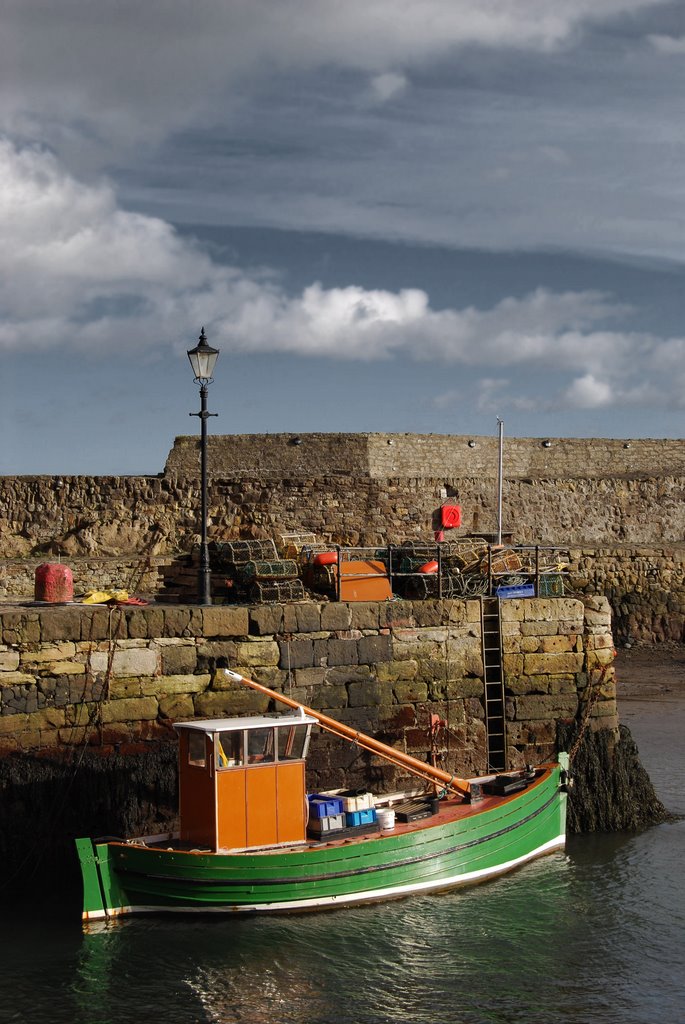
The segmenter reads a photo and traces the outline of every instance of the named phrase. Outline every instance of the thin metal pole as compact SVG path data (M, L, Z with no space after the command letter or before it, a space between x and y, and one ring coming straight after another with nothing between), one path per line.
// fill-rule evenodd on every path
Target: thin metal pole
M503 431L504 423L502 419L498 418L499 438L498 469L498 518L497 543L500 547L502 543L502 501L503 479Z
M204 605L211 605L211 575L207 534L208 507L207 484L207 419L209 415L207 408L207 397L208 393L207 384L202 384L200 389L201 405L200 417L201 427L201 534L199 580L199 604Z
M200 390L201 408L199 413L190 413L189 416L196 416L200 419L201 429L200 449L201 455L201 493L200 532L201 536L200 551L200 564L198 576L198 601L200 605L211 605L211 573L207 535L208 506L207 485L207 418L219 415L207 412L208 381L202 380Z

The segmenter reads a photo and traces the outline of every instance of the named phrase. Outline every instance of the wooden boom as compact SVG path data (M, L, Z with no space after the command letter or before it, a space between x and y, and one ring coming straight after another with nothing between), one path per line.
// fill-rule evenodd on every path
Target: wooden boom
M314 717L323 729L352 742L359 747L377 755L421 778L432 783L439 783L445 788L465 799L470 799L470 785L467 781L426 763L339 722L291 698L270 689L248 678L228 669L222 671L230 678L270 697L277 701L295 709L300 709L308 716Z

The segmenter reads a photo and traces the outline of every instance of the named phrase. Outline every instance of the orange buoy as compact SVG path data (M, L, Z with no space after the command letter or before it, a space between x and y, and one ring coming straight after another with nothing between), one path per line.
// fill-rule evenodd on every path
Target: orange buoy
M71 570L66 565L50 563L43 563L35 570L34 589L35 600L48 603L67 603L73 601L73 578Z
M313 559L313 564L317 566L321 566L333 564L336 564L338 560L338 555L336 551L320 552L316 554Z
M438 569L438 564L437 560L431 560L419 567L418 572L425 574L432 574L437 573Z

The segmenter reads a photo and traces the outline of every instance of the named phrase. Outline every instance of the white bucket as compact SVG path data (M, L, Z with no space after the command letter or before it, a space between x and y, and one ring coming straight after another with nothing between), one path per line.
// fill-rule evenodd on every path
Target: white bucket
M382 830L392 830L395 826L395 811L389 808L378 808L376 812L379 825Z

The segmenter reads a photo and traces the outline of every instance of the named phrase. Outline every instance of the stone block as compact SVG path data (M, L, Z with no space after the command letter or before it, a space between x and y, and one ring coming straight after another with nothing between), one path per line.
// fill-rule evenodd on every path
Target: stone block
M381 682L403 680L412 680L416 678L418 673L418 666L417 662L411 659L397 661L381 662L376 666L376 678Z
M8 650L0 653L0 673L13 672L18 669L20 660L19 652L17 651Z
M577 711L578 703L577 697L572 694L544 694L540 695L523 695L516 698L514 702L516 720L554 720L560 717L574 717Z
M380 619L379 604L375 602L360 602L349 604L350 614L350 627L364 630L378 630L380 626Z
M397 680L391 685L396 699L399 704L410 702L424 701L428 699L428 687L426 683L417 679L409 680Z
M84 606L81 612L81 641L100 641L108 639L110 635L114 636L115 623L109 609ZM120 618L117 617L117 624Z
M299 668L294 671L294 684L298 687L310 687L321 686L325 683L326 671L323 667L314 667L312 668Z
M42 608L40 614L40 626L41 640L45 642L54 640L63 641L81 641L81 630L83 618L81 608Z
M21 712L9 715L3 714L0 718L0 737L14 736L19 734L23 730L27 728L28 722L28 714Z
M164 609L164 623L162 636L169 637L181 637L190 635L190 608L178 607L168 607Z
M162 647L161 652L161 671L163 675L168 676L187 675L193 673L197 665L197 649L193 646L172 646L170 647Z
M411 627L415 625L412 602L399 599L394 599L379 604L379 626L382 628L390 628L390 629Z
M364 636L357 642L359 663L371 665L386 661L392 660L392 640L390 636Z
M18 612L3 612L0 621L2 628L2 639L5 644L17 644L38 643L41 639L40 621L37 613L32 615Z
M38 665L73 659L76 655L77 645L72 642L63 642L65 643L46 644L42 644L34 649L25 650L21 654L22 664L29 665ZM0 666L2 663L2 655L0 655Z
M592 706L591 717L596 718L612 718L616 716L617 712L616 704L615 700L609 700L605 701L598 701Z
M267 712L270 698L246 687L229 691L207 691L194 697L195 717L208 719L240 716L254 714L263 714Z
M427 628L445 625L446 617L445 603L438 600L428 600L421 602L414 602L414 618L417 624L421 628Z
M379 706L387 703L390 698L391 692L389 684L382 684L373 679L365 682L351 682L348 686L349 707L358 707Z
M27 729L27 730L20 733L17 738L21 749L28 751L41 747L42 743L41 742L42 735L40 730Z
M326 684L334 686L341 684L345 684L353 681L360 682L364 682L368 681L372 678L370 666L366 665L354 665L350 666L334 666L326 670Z
M539 648L542 653L566 653L574 650L575 636L560 635L554 636L545 636L541 638Z
M275 663L282 669L287 671L292 669L299 668L313 667L314 663L314 649L312 640L295 640L291 641L279 641L276 646L279 653L279 657Z
M284 613L283 605L262 605L249 609L249 634L260 636L272 636L283 631Z
M291 606L294 611L296 619L296 631L300 633L316 633L322 631L321 616L321 610L319 605L312 602L301 602Z
M106 724L110 723L151 720L156 719L158 712L158 701L154 696L127 698L105 702L101 706L100 713L102 722Z
M28 716L28 728L41 730L56 729L65 726L65 710L56 708L45 708L35 712Z
M511 678L519 678L523 676L523 670L524 658L528 656L523 654L505 654L502 659L502 670L508 686Z
M332 639L328 641L327 649L329 666L337 666L354 665L359 662L359 652L356 640L344 640Z
M343 603L332 602L321 607L321 630L336 631L349 629L351 624L351 614L350 605Z
M255 640L251 642L237 642L235 655L237 664L244 667L261 666L278 666L281 653L278 645L275 641Z
M271 689L283 691L288 681L288 673L273 666L261 666L253 669L250 674L250 678L256 682Z
M469 678L456 678L447 680L443 687L444 691L444 695L448 700L453 701L462 702L464 698L479 698L483 696L484 692L484 684L481 679Z
M161 717L170 719L177 721L190 720L194 718L195 712L193 700L191 696L179 694L173 694L159 699L159 711Z
M521 623L524 618L524 611L525 605L522 599L511 598L500 602L500 613L502 624L507 623Z
M539 620L533 620L531 621L522 621L520 627L520 632L522 636L532 636L538 638L547 635L556 635L559 630L559 623L555 620L549 620L545 621Z
M586 657L588 670L592 670L599 667L612 664L614 659L614 653L613 648L607 647L588 651Z
M249 613L246 607L220 606L202 609L203 635L208 638L220 636L229 638L247 636L249 632Z
M176 694L191 694L203 692L210 686L211 677L208 673L202 674L184 673L186 674L176 674L162 675L149 682L156 687L156 693L167 695Z
M36 682L36 675L17 671L7 671L0 674L0 685L6 687L18 685L33 686Z
M148 631L148 617L143 609L139 608L135 608L131 610L127 610L126 617L126 622L127 634L129 638L134 638L147 639L150 635Z
M202 671L213 671L219 659L224 659L229 667L235 665L237 661L237 646L236 642L227 640L202 642L202 640L198 640L198 644L196 649L197 661L197 668Z
M64 675L77 675L85 673L86 669L85 664L77 662L54 662L46 665L44 670L55 676Z
M524 655L524 674L528 676L539 674L561 674L580 672L583 668L583 654L574 652L559 653L529 654Z
M123 677L144 676L155 675L159 670L159 651L154 649L139 648L121 650L115 649L112 659L112 675ZM92 671L98 673L107 671L109 658L108 652L98 651L91 654L91 665Z

